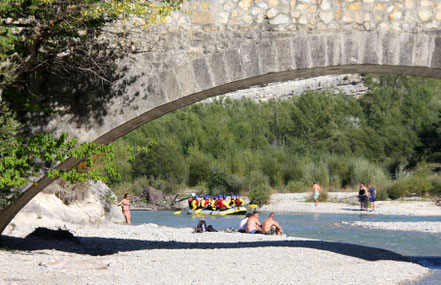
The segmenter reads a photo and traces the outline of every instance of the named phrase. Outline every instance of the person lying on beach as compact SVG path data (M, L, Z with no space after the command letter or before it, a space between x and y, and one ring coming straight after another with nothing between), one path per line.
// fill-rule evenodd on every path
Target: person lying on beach
M272 235L274 234L280 236L283 231L282 227L280 226L278 222L274 220L274 216L275 216L274 212L271 212L266 220L263 222L262 227L262 233ZM273 230L275 227L275 231Z
M244 219L242 219L239 225L239 229L238 230L239 232L244 233L246 232L246 227L249 217L253 216L252 215L251 213L247 213Z
M250 216L247 222L245 231L248 233L253 234L262 233L262 229L261 226L262 226L259 220L259 211L258 213L257 211L253 213L251 217Z

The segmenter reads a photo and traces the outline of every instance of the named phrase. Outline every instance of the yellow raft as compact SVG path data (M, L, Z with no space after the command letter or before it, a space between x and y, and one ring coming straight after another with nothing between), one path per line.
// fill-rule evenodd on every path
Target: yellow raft
M224 211L214 210L209 210L197 209L195 210L187 209L187 214L190 215L217 215L221 216L230 215L241 215L246 213L247 212L247 208L242 206L238 207L235 207L230 209L222 210Z

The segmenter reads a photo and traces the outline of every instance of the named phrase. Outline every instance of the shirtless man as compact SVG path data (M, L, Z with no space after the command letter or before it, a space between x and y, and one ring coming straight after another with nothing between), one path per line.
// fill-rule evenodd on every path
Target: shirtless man
M259 212L254 212L252 216L250 217L249 218L246 225L246 230L245 228L246 233L254 234L261 233L262 231L261 224L259 220Z
M317 182L314 182L313 187L314 196L313 197L315 204L315 206L318 206L319 204L318 197L319 199L320 191L321 191L320 187Z
M274 220L275 213L271 212L266 220L263 222L262 227L262 232L265 234L274 234L274 233L271 232L272 227L275 227L275 233L277 235L281 235L281 234L283 231L282 227L280 226L278 222Z

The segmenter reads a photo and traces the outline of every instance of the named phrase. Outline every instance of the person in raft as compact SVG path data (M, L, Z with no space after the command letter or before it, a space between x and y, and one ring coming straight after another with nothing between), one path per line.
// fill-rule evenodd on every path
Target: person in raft
M243 198L242 200L239 195L236 195L235 205L238 206L236 207L243 206L244 204Z
M282 227L280 226L278 222L274 220L274 216L275 216L274 212L271 212L266 220L263 222L262 227L262 233L269 235L275 235L273 234L280 236L283 231Z
M375 209L376 193L376 189L372 186L370 185L372 184L368 184L369 200L369 201L371 204L371 211L374 211Z
M221 196L222 195L218 195L220 196L219 202L219 210L222 211L229 209L231 209L231 206L230 208L229 203L226 198L227 198L226 195Z
M118 206L122 206L122 213L124 214L126 221L127 224L131 224L131 216L129 207L130 203L130 195L127 193L125 193L124 198L116 205Z
M211 210L211 206L210 195L205 195L203 199L201 200L200 205L203 209L207 209Z
M313 185L313 191L314 195L313 197L315 204L315 206L318 206L319 204L318 197L319 199L320 192L321 190L319 184L315 181Z
M246 233L255 234L262 233L262 226L259 220L259 212L255 211L252 215L248 220L246 224L246 230L245 228Z

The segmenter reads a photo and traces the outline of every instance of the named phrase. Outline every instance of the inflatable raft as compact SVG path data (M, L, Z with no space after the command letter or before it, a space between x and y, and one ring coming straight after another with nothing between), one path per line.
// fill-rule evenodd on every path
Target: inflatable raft
M196 210L187 209L187 214L190 215L217 215L221 216L230 215L241 215L246 213L247 212L247 208L242 206L241 207L237 207L221 211L211 210L196 209Z

